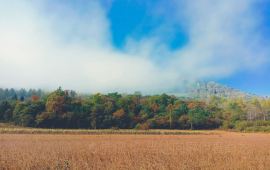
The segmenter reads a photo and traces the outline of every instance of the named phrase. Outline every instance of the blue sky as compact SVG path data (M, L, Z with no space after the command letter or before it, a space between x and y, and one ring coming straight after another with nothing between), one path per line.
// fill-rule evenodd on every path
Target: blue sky
M164 8L163 10L169 10L165 12L171 11L168 9L173 8L164 1L138 1L122 0L118 0L113 2L108 11L108 17L111 23L111 29L113 37L113 41L114 45L118 48L122 48L124 45L127 37L132 37L136 39L141 39L146 36L150 36L156 33L156 29L159 29L160 26L165 23L168 24L167 30L162 33L166 35L159 35L166 37L167 44L171 49L175 49L180 47L184 45L188 41L188 37L183 30L180 25L174 23L167 18L169 14L164 14L165 11L159 13L155 11L162 5L167 5L166 9Z
M113 42L116 47L121 49L125 43L127 37L131 36L137 39L143 38L144 36L148 36L163 22L171 22L163 20L169 19L164 16L160 15L153 15L153 7L155 8L161 2L155 1L148 1L148 3L144 3L141 1L120 0L116 0L112 5L108 13L108 16L111 22L111 29L113 37ZM245 91L262 95L266 95L270 94L270 64L265 64L265 65L254 70L247 70L238 72L231 75L227 77L219 78L214 78L213 80ZM188 41L188 36L185 32L181 27L172 24L171 27L178 27L166 34L171 34L166 43L172 50L180 48L185 45ZM265 39L270 39L270 1L262 1L257 4L257 10L263 14L263 22L262 27L257 31L261 31ZM163 8L170 8L169 4L163 3L162 5L169 5Z
M9 2L0 0L0 62L0 78L5 79L0 83L1 87L17 87L53 89L60 86L86 92L106 92L110 91L131 92L136 91L160 93L179 88L186 82L191 82L201 80L213 80L244 91L264 95L270 95L270 55L270 0L219 0L215 1L209 0L200 0L196 1L176 0L169 1L165 0L98 0L88 1L84 0L72 1L59 0L39 1L16 0ZM9 71L12 66L17 71Z

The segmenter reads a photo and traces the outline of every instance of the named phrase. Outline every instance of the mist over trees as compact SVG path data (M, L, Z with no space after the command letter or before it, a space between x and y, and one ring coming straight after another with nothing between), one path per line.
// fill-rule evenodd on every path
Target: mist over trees
M170 95L165 94L148 96L144 96L139 93L125 95L117 93L86 95L79 95L74 91L59 89L50 93L46 93L41 90L28 90L0 89L0 121L3 122L13 123L20 126L46 128L76 128L99 129L117 128L129 129L133 128L140 129L213 129L220 128L245 130L249 128L261 128L268 129L270 125L270 99L255 98L247 100L242 98L228 99L230 98L212 97L203 99L180 98Z

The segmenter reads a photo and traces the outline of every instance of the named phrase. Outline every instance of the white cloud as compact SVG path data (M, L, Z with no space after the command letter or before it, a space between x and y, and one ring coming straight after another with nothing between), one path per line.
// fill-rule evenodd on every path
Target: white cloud
M106 16L106 10L96 1L91 1L84 12L79 12L67 5L58 5L53 11L42 12L43 2L38 4L30 1L15 0L13 1L0 1L0 86L4 87L53 88L60 86L86 92L109 91L131 92L139 90L143 92L162 92L178 86L185 80L190 80L213 77L221 77L229 75L241 69L248 69L260 65L266 58L262 55L267 53L261 43L261 39L256 32L259 25L256 14L253 8L253 1L249 0L236 2L232 0L222 1L198 1L194 4L187 0L181 3L175 2L179 9L187 9L181 13L175 12L178 22L182 22L186 19L186 28L189 34L190 41L185 47L175 51L168 50L160 37L147 37L140 41L135 41L130 38L124 51L115 50L111 42L110 24ZM158 58L166 57L161 65L154 59L153 55L158 55Z
M197 0L196 2L192 1L185 1L176 3L184 9L178 13L181 19L179 22L184 21L190 37L190 43L183 49L179 50L174 54L176 59L172 60L176 68L181 63L183 64L182 73L191 74L190 76L199 78L227 76L240 70L256 68L268 60L266 54L269 54L269 50L267 50L267 45L263 43L263 38L258 32L260 25L260 16L255 7L256 1L252 0L238 0L240 1L228 0L224 1L220 0L216 1L210 0Z

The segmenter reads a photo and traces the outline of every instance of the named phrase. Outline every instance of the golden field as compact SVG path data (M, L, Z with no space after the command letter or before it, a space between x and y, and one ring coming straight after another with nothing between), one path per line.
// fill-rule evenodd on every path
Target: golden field
M103 134L97 135L93 134L89 135L83 134L0 134L0 169L81 169L163 169L270 169L270 134L256 133L243 133L216 131L208 133L205 130L203 134L175 135L159 135L127 134Z

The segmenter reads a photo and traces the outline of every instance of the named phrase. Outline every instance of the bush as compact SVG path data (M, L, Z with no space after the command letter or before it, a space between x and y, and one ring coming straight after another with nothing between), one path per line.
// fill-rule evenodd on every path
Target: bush
M235 127L237 130L242 131L270 131L270 121L265 121L259 120L257 121L240 121L236 122Z
M139 123L136 125L135 129L142 130L149 130L150 128L150 124L147 122L143 123L141 123L143 124Z
M250 126L250 123L246 121L238 121L240 122L236 122L235 127L237 130L243 131Z
M245 131L250 132L270 132L270 126L255 126L253 127L247 127L245 130Z
M261 121L256 121L254 122L256 126L270 126L270 121L266 121L260 120Z
M223 129L232 129L236 126L234 124L229 121L223 121L222 126Z

